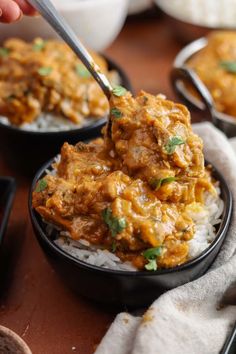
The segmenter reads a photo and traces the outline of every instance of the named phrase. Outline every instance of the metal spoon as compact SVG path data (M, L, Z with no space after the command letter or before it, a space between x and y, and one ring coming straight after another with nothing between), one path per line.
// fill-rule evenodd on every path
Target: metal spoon
M59 35L68 45L76 54L80 59L97 82L109 100L111 95L112 87L109 81L105 75L101 71L99 67L95 62L78 38L74 32L64 19L58 12L50 0L27 0L44 18L54 29Z

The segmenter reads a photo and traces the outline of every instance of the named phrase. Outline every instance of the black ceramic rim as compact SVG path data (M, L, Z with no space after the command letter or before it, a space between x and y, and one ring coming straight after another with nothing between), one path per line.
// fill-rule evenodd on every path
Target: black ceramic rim
M8 220L10 213L16 189L16 184L14 179L10 177L0 177L0 184L4 183L5 186L5 184L9 185L7 187L6 194L3 195L4 200L2 200L6 202L1 205L3 211L2 212L3 214L2 219L0 225L0 245L2 241L4 233L5 233L7 226ZM2 202L1 200L0 198L0 202Z
M193 56L207 45L208 41L206 37L202 37L190 43L183 48L177 55L174 61L173 66L173 70L177 69L181 69L185 70L187 61ZM179 94L188 102L196 108L202 111L204 110L203 106L203 102L196 98L192 95L188 91L183 85L178 85L177 92ZM227 114L218 111L212 106L213 113L216 118L231 124L236 125L236 118ZM199 76L198 79L202 82ZM178 79L175 80L178 81ZM211 118L214 119L214 117Z
M220 184L221 192L225 194L224 209L222 219L214 241L197 257L179 266L168 269L161 269L153 272L143 271L126 271L114 270L91 265L88 263L79 260L60 249L46 234L39 222L40 216L32 207L32 193L35 188L37 181L45 174L45 170L49 168L55 160L55 157L41 167L34 177L29 194L29 209L31 220L44 242L46 242L49 248L55 253L66 261L72 262L76 265L91 271L102 272L108 274L117 274L121 276L137 277L138 276L147 276L159 275L177 272L188 269L201 262L216 248L219 242L226 237L226 233L229 226L233 208L233 200L232 195L225 180L218 170L213 167L213 175ZM209 163L212 167L210 163L206 162L207 166Z
M107 116L104 117L96 120L93 123L80 128L64 130L60 131L49 131L51 132L45 131L31 131L20 129L11 125L7 125L0 122L0 127L5 129L8 130L17 132L22 135L29 136L43 136L41 137L49 136L49 137L53 135L62 136L66 134L69 134L70 132L83 134L84 133L95 129L101 127L105 124L107 120ZM114 70L119 74L121 81L121 85L131 92L133 92L132 86L130 81L128 77L122 68L115 62L107 56L103 54L100 55L107 61L109 70Z

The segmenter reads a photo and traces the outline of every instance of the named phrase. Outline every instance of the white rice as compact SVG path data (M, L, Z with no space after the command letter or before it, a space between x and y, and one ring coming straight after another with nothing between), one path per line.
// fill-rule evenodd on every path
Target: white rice
M67 232L61 232L59 238L55 240L55 244L63 250L63 251L80 260L95 266L116 270L131 271L136 271L137 269L129 262L123 262L114 254L106 250L99 249L99 248L89 244L89 242L85 240L81 240L75 241L69 238Z
M84 119L82 123L78 124L76 124L69 120L61 116L56 116L52 114L44 113L46 114L41 114L37 119L30 123L25 123L17 128L24 131L50 132L67 131L73 129L77 129L92 124L97 120L92 118ZM11 124L8 118L6 117L0 116L0 123L10 126Z
M224 203L220 196L220 189L218 186L216 189L217 194L216 196L208 192L205 193L205 207L201 212L197 213L192 212L190 215L195 223L195 233L193 238L189 242L189 258L191 259L195 258L205 250L214 240L216 236L216 227L221 221L221 216L223 212L224 207Z
M189 214L195 223L195 233L193 238L189 242L189 259L195 258L203 252L212 243L216 236L216 226L221 222L220 218L223 212L224 207L224 203L220 196L220 188L216 187L217 195L214 195L208 192L205 193L205 206L199 211L192 210ZM63 231L58 233L61 235L54 241L57 246L65 252L80 260L96 266L114 270L127 271L138 271L130 262L123 262L115 255L107 250L103 250L96 246L90 245L88 241L84 240L77 240L77 241L70 239L68 232ZM48 225L47 232L49 236L55 229L53 225Z

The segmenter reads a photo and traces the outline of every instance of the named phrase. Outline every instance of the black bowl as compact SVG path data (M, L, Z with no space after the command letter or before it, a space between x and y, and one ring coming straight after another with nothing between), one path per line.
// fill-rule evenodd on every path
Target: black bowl
M1 246L7 226L8 220L10 213L13 200L15 193L16 188L16 184L14 179L10 177L0 177L0 246Z
M154 272L142 271L135 272L129 271L120 271L110 270L88 264L73 257L60 249L46 234L46 227L41 217L32 207L32 192L35 188L37 181L45 175L45 170L51 166L52 159L40 169L34 178L29 196L29 210L33 228L39 243L47 256L49 261L65 282L78 293L97 302L107 305L120 308L136 308L148 305L160 295L166 291L191 281L203 275L211 265L218 253L226 236L230 221L232 212L232 195L223 177L217 170L213 170L214 177L220 181L221 193L221 197L225 204L222 220L217 231L216 238L209 247L196 258L180 266L170 269L158 270Z
M211 120L213 124L224 132L229 137L236 136L236 118L216 110L212 96L205 85L194 71L188 67L187 62L191 57L206 46L208 42L207 38L203 37L192 42L182 49L176 57L173 66L170 76L170 79L173 87L179 98L183 100L185 104L191 108L203 113L204 120L205 119ZM201 100L198 99L191 94L185 85L186 83L190 84L200 96Z
M39 132L25 131L13 126L8 126L4 124L0 123L0 149L2 156L10 166L19 172L26 175L35 173L39 167L49 159L56 155L65 141L74 144L78 142L98 137L101 133L101 129L105 124L107 120L107 116L96 121L92 124L81 128L64 131L54 132ZM115 62L103 55L107 62L109 70L114 70L119 74L121 81L121 85L132 91L132 87L128 78L124 72Z

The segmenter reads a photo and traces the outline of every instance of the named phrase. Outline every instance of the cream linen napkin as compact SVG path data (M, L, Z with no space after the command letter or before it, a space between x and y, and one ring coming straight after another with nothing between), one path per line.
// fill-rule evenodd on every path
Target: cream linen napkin
M232 282L236 281L236 172L236 155L232 147L236 148L236 139L230 144L226 137L209 123L194 124L194 131L200 135L204 142L206 159L216 166L224 176L233 194L234 202L234 210L231 224L227 237L217 258L208 273L197 280L167 292L157 299L142 317L135 317L123 312L118 315L96 350L95 354L193 354L218 354L233 324L236 320L236 307L230 306L220 311L216 311L216 305L224 292Z

